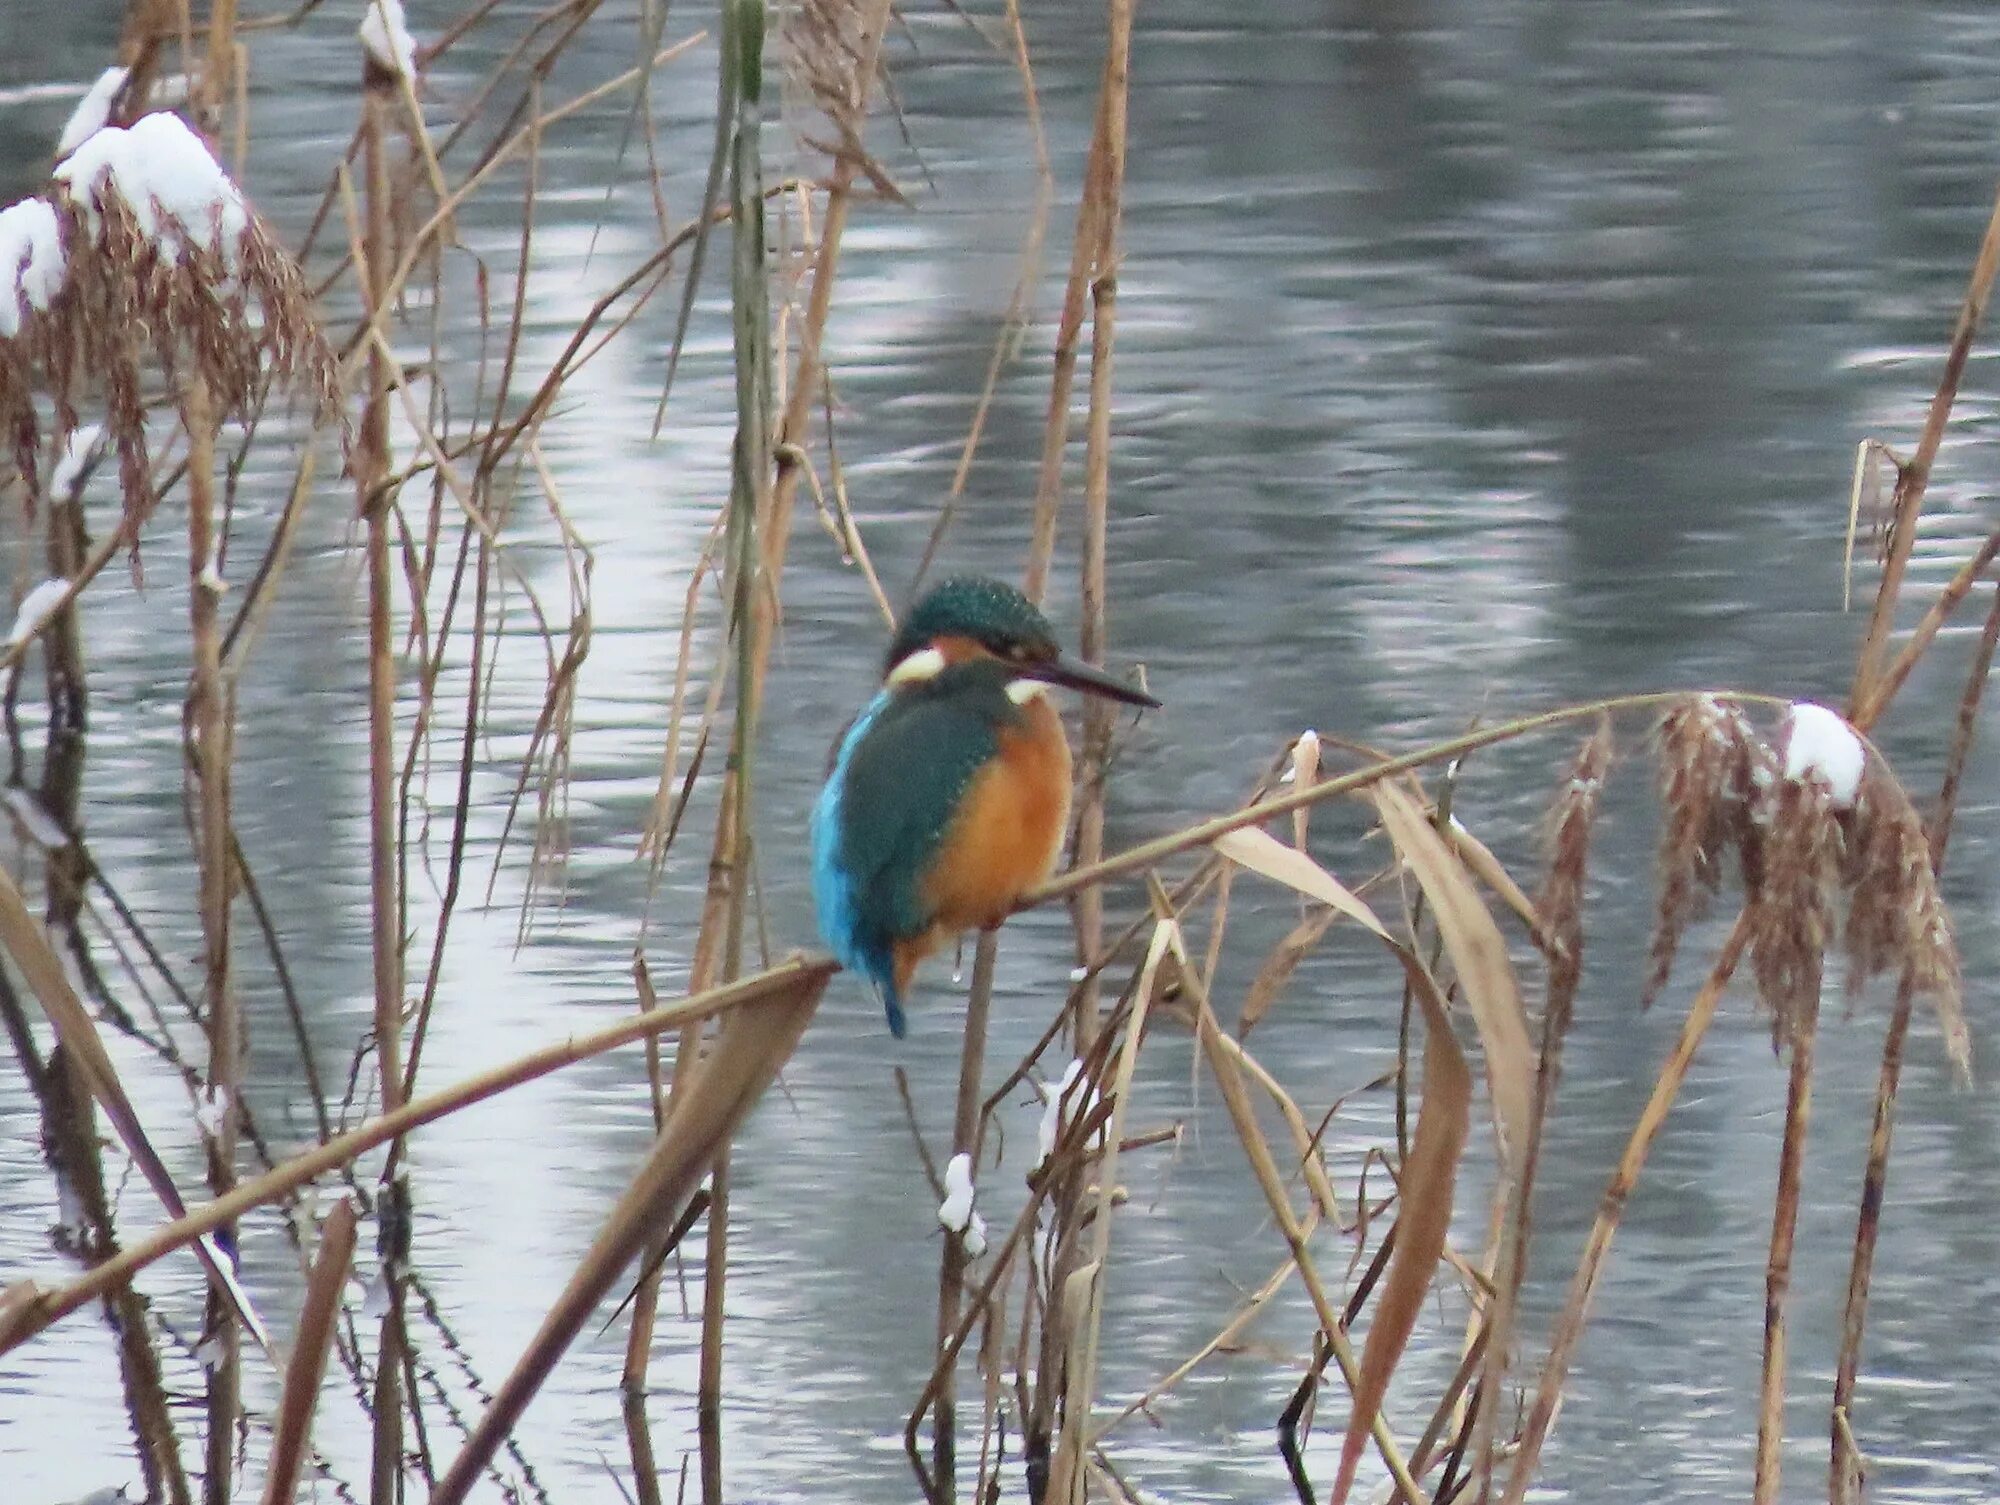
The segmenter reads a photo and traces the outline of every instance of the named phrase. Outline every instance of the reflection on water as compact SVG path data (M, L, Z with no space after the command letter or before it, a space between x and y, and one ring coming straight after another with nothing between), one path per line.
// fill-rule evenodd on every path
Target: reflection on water
M1213 5L1147 0L1137 37L1119 336L1112 638L1169 702L1131 740L1112 797L1110 841L1122 844L1221 805L1302 725L1395 744L1570 697L1692 683L1838 696L1858 627L1838 610L1847 478L1859 438L1913 445L2000 163L2000 15L1947 5L1567 6L1507 3ZM538 654L504 656L469 868L426 1065L440 1082L630 1008L629 956L646 900L635 844L653 792L684 586L726 482L728 328L711 296L699 315L665 439L648 439L673 309L664 298L571 385L544 442L570 518L595 552L593 646L580 686L565 896L517 947L525 846L494 862L502 818L542 693ZM899 1429L929 1364L935 1220L889 1075L906 1066L926 1130L944 1133L958 1051L951 990L927 984L903 1046L844 980L739 1154L728 1392L732 1491L739 1499L908 1499ZM1732 1004L1697 1064L1620 1235L1539 1494L1703 1502L1747 1479L1781 1080L1748 1005ZM943 11L911 15L895 68L911 149L890 149L918 208L869 208L849 236L831 344L848 486L892 595L913 571L947 485L1016 269L1034 162L1011 65ZM361 631L345 496L319 504L240 694L238 830L297 977L320 1070L338 1082L369 1013ZM2000 1234L1987 1208L2000 1161L1991 1094L1951 1091L1934 1038L1912 1048L1858 1424L1879 1500L1986 1499L2000 1489ZM650 1131L637 1059L626 1054L559 1074L417 1140L418 1268L481 1374L498 1374L527 1336ZM1183 1040L1162 1036L1143 1060L1136 1114L1191 1127L1181 1152L1137 1157L1118 1233L1103 1394L1122 1401L1194 1349L1280 1254ZM107 577L88 623L95 700L82 807L95 858L179 967L197 944L180 803L180 565L160 527L143 593ZM1543 1182L1530 1331L1544 1331L1605 1177L1675 1027L1674 1000L1636 1016L1652 827L1636 766L1603 823L1589 967ZM810 934L801 834L828 736L863 691L880 647L868 596L811 522L799 526L761 775L761 872L779 945ZM1131 1478L1177 1501L1283 1498L1271 1427L1310 1349L1308 1310L1288 1292L1253 1338L1119 1438ZM1796 1271L1791 1498L1813 1498L1880 1016L1829 1016ZM80 1319L0 1365L0 1468L22 1501L60 1500L132 1475L104 1332ZM583 311L657 243L648 194L621 190L598 226L618 117L610 105L554 132L530 285L525 369L544 370ZM353 120L343 7L256 41L252 186L280 224L301 225ZM1341 946L1306 971L1259 1036L1304 1099L1319 1106L1377 1076L1393 1053L1393 1002L1365 957ZM69 101L107 54L114 17L19 7L0 22L0 188L32 188ZM1045 328L1001 385L948 560L1011 573L1023 543L1046 388ZM568 1362L520 1429L521 1456L554 1499L610 1499L619 1330ZM1939 465L1915 577L1935 585L1989 525L1995 406L1982 357ZM1097 72L1098 13L1046 2L1026 7L1059 185L1078 182ZM57 1213L32 1098L0 1075L0 1272L59 1267L32 1209ZM1975 759L1952 860L1975 1027L1991 1007L1996 789L1985 754ZM1565 748L1499 751L1469 770L1459 809L1511 859L1531 863L1540 799ZM1009 928L993 1061L1032 1042L1069 962L1061 916L1030 915ZM244 961L258 1115L280 1145L312 1133L275 986L260 956ZM667 69L655 102L674 209L695 203L709 139L710 56ZM1914 789L1935 785L1959 660L1948 646L1887 735ZM695 1326L663 1321L654 1372L661 1458L691 1444ZM141 1109L192 1182L199 1154L178 1080L119 1042ZM593 22L550 88L585 87L630 63L630 8ZM512 265L510 199L469 209L449 278L470 305L474 254ZM253 452L238 525L259 538L281 504L292 458L278 443ZM520 568L559 601L567 588L553 523L523 509L513 525ZM669 949L697 907L699 854L670 863L652 934ZM430 84L436 119L468 99L493 55L465 52ZM1383 1104L1361 1097L1335 1121L1341 1167L1384 1129ZM289 1246L262 1227L244 1253L271 1293L291 1290ZM336 1459L364 1456L356 1408L328 1404L319 1440ZM143 1284L185 1326L194 1267L169 1262ZM1453 1362L1439 1345L1408 1366L1430 1394ZM984 1191L1002 1210L1019 1191L1017 1150ZM1467 1192L1459 1237L1476 1243L1480 1198ZM1028 1143L1040 1108L1024 1101L1009 1131ZM126 1227L153 1213L124 1188Z

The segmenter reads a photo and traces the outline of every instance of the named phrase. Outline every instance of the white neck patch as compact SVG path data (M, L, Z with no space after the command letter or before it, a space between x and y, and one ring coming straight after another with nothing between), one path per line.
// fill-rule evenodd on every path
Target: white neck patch
M945 656L935 647L923 649L906 657L894 666L887 677L886 683L892 688L927 681L936 677L946 666Z
M1045 681L1023 678L1010 680L1005 688L1008 699L1018 706L1025 706L1036 699L1045 695L1049 687Z

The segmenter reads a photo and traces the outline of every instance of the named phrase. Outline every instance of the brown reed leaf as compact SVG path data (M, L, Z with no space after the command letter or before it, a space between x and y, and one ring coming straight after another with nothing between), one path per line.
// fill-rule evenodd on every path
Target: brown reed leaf
M1452 1030L1441 992L1413 954L1398 948L1424 1013L1426 1030L1422 1100L1410 1150L1399 1175L1399 1212L1392 1250L1362 1353L1349 1424L1331 1497L1334 1505L1344 1505L1373 1423L1427 1294L1448 1236L1457 1167L1469 1132L1472 1085L1469 1069Z
M60 961L11 877L0 869L0 945L11 956L56 1031L58 1037L153 1192L173 1219L185 1218L188 1210L168 1167L152 1145L88 1011L72 989ZM194 1242L194 1250L241 1323L260 1347L270 1351L269 1335L226 1255L211 1237L205 1235Z
M1273 949L1246 990L1237 1025L1237 1037L1246 1038L1267 1013L1305 958L1313 950L1339 913L1331 907L1319 907L1302 918Z
M1447 833L1455 852L1471 874L1523 922L1540 946L1546 943L1536 906L1490 849L1476 836L1454 818L1449 824Z
M1359 923L1386 942L1393 938L1368 906L1306 853L1282 843L1261 828L1250 826L1231 831L1215 839L1212 846L1227 859L1326 904Z
M1761 833L1752 815L1760 794L1777 772L1774 754L1735 707L1703 694L1689 696L1662 717L1655 736L1660 762L1660 793L1665 812L1659 857L1660 890L1649 972L1642 993L1642 1008L1649 1005L1668 981L1681 937L1720 886L1724 860L1732 849L1740 856L1746 885L1754 889L1761 866Z
M1430 901L1440 933L1481 1038L1495 1115L1510 1173L1529 1142L1535 1063L1516 977L1502 935L1464 867L1414 800L1387 780L1369 791L1389 838Z

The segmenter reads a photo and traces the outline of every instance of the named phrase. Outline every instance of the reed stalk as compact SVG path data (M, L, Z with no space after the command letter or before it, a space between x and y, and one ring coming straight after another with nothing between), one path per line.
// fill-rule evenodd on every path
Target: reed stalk
M1945 368L1913 456L1898 476L1887 553L1864 641L1859 652L1850 702L1850 718L1865 730L1879 715L1882 704L1882 665L1909 561L1916 542L1917 524L1928 483L1977 331L1984 316L1996 274L2000 272L2000 195L1996 197L1946 356Z
M1872 1275L1886 1190L1901 1069L1917 991L1914 969L1906 964L1900 974L1885 1034L1842 1319L1841 1336L1830 1408L1830 1505L1849 1505L1862 1489L1862 1460L1855 1442L1851 1414L1857 1385ZM1962 694L1954 732L1929 833L1931 866L1940 879L1956 809L1958 792L1979 719L1978 714L2000 639L2000 589L1996 589Z
M979 1167L983 1070L997 954L998 931L986 929L977 939L969 990L954 1111L951 1154L971 1156L975 1181ZM955 1367L942 1369L933 1404L933 1500L945 1505L956 1499L956 1460ZM963 1239L948 1231L941 1244L936 1348L942 1354L961 1319L964 1279L968 1262Z
M1786 1301L1789 1293L1799 1205L1805 1139L1810 1116L1813 1060L1818 1018L1817 998L1808 1001L1791 1032L1787 1103L1781 1147L1775 1211L1766 1276L1764 1337L1753 1497L1754 1505L1774 1505L1780 1488L1784 1431L1787 1350Z
M368 349L368 383L353 467L365 537L368 613L368 759L371 947L374 990L374 1045L383 1112L392 1114L403 1105L402 914L394 775L395 675L391 548L393 490L382 483L388 472L388 406L391 377L384 349L372 342ZM402 1491L404 1330L403 1285L407 1271L409 1222L406 1184L392 1169L379 1194L378 1241L388 1305L380 1322L371 1406L373 1434L370 1505L398 1505ZM387 150L398 101L396 78L370 61L364 70L362 123L364 240L361 266L365 318L378 325L392 296L388 280L392 202Z
M291 1505L297 1490L301 1469L310 1445L311 1424L336 1327L340 1301L355 1247L357 1216L353 1200L344 1197L334 1204L323 1225L319 1251L306 1283L306 1297L286 1372L267 1466L263 1505Z
M1517 1445L1502 1505L1520 1505L1534 1478L1542 1446L1560 1405L1570 1360L1583 1331L1601 1272L1627 1202L1652 1145L1660 1131L1752 936L1748 909L1733 925L1692 1004L1673 1049L1656 1076L1655 1086L1632 1131L1606 1189L1557 1322L1538 1386Z
M231 719L221 670L217 562L220 546L214 483L213 441L217 423L206 379L198 372L188 375L181 398L187 441L190 626L194 657L189 713L198 804L197 847L204 978L203 1007L209 1058L205 1086L211 1118L207 1135L208 1184L214 1196L225 1196L234 1184L238 1117L243 1085L243 1029L230 971L230 915L232 888L229 787ZM228 1505L233 1489L241 1379L239 1338L232 1311L223 1293L211 1288L204 1317L205 1340L212 1345L206 1380L207 1445L204 1478L204 1505Z
M227 105L236 98L237 52L237 0L211 0L207 22L207 53L200 77L205 108L210 120L220 122Z
M1085 471L1080 650L1084 662L1102 666L1106 649L1107 595L1106 571L1119 238L1125 166L1133 0L1108 0L1106 56L1100 116L1104 144L1089 217L1094 231L1090 279L1092 338ZM1096 863L1103 855L1105 781L1115 716L1112 702L1090 695L1082 706L1082 743L1078 774L1080 799L1075 821L1075 863L1082 868ZM1094 885L1076 891L1072 903L1080 961L1096 956L1101 945L1103 925L1102 892ZM1095 981L1087 977L1075 1000L1075 1034L1079 1054L1088 1052L1098 1023Z

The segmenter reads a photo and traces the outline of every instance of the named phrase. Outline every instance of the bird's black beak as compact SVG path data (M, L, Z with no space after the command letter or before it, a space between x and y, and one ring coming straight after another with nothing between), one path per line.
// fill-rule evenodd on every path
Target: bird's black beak
M1157 699L1095 668L1061 655L1054 659L1021 666L1019 671L1026 676L1131 705L1148 708L1160 708L1162 703Z

